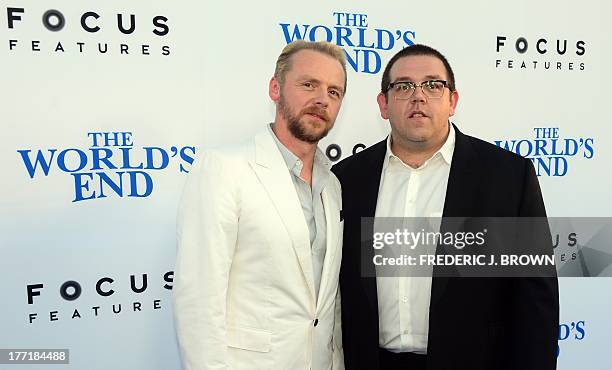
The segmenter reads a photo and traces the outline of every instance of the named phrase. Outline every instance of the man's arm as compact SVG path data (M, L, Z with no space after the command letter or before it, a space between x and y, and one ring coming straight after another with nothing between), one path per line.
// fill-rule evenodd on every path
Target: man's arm
M185 188L179 211L177 234L178 245L174 286L174 309L177 334L184 370L227 369L226 352L226 300L229 272L236 244L238 220L238 205L236 185L226 160L218 153L209 150L194 166Z
M555 268L553 266L546 274L554 277L540 277L516 278L514 282L513 316L511 323L512 364L511 369L532 370L551 370L556 369L559 316L559 300L558 285ZM546 215L545 207L536 174L532 162L526 159L523 190L519 213L519 217L539 217L535 221L542 232L549 233L548 224L544 219ZM550 249L549 254L553 254L552 243L549 234L542 238L547 245L544 249Z
M339 369L344 370L344 361L342 341L341 312L341 297L340 288L338 287L336 296L335 301L334 326L333 339L333 370Z

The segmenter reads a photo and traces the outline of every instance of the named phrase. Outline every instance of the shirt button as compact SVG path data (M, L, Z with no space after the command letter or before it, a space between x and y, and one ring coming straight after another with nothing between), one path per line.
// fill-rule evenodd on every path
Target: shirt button
M402 299L403 302L406 303L408 302L408 297L405 297L405 295Z
M317 317L314 321L314 324L313 324L315 328L318 324L318 320L319 321Z

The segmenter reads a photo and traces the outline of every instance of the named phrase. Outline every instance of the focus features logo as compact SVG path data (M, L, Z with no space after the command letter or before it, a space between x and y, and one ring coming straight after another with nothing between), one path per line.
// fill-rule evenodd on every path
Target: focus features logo
M553 235L553 248L555 252L555 255L559 262L573 261L577 259L578 236L576 232L572 232L565 235L561 235L560 233L556 233L556 235Z
M94 287L83 287L79 282L72 280L64 282L61 286L48 289L48 284L39 283L26 285L26 291L28 307L36 307L38 299L44 299L48 302L47 294L58 294L64 301L75 302L80 298L85 289L95 290L98 297L106 298L111 297L117 292L122 293L128 292L136 295L144 293L148 287L148 273L139 275L130 275L130 284L120 284L110 277L103 277L97 280ZM95 318L112 313L114 318L122 312L141 312L145 310L162 310L162 300L158 298L149 299L145 301L139 298L126 302L115 302L104 305L100 304L76 306L65 313L54 309L48 310L28 313L28 322L32 324L41 320L52 322L69 319L80 319L86 317ZM162 277L161 283L164 289L172 290L174 271L168 271Z
M31 180L38 176L46 176L55 171L71 174L73 180L74 196L73 202L105 198L110 196L143 198L151 195L154 189L154 180L150 173L165 170L174 162L178 165L178 171L182 173L188 173L195 156L196 149L192 146L172 146L168 148L153 146L135 147L132 132L87 132L90 143L90 148L40 149L35 150L29 149L17 150L23 162L26 172Z
M380 52L410 46L415 43L416 33L410 29L391 29L370 27L367 14L339 12L332 12L332 24L322 24L318 23L310 24L279 23L286 43L290 43L296 40L325 41L333 43L343 48L345 52L348 65L356 72L375 74L381 70L382 64Z
M509 37L499 34L496 38L496 53L495 68L501 70L519 70L523 71L527 70L572 71L584 71L586 66L582 59L587 51L587 43L583 40L576 40L561 38L531 37Z
M339 144L331 143L326 147L325 152L327 158L333 162L339 161L343 156L343 152ZM366 145L362 143L357 143L352 147L352 151L347 155L353 155L359 152L364 149L366 149Z
M170 32L167 17L162 15L144 16L128 13L114 13L91 11L81 11L79 18L67 18L61 10L52 9L40 12L18 7L6 7L6 24L11 36L7 43L10 52L22 51L31 52L37 54L43 53L50 54L80 54L84 55L99 54L130 55L157 55L166 56L170 55L171 46L159 41ZM58 38L53 41L41 41L41 39L33 39L31 35L42 34L42 32L50 32L57 33ZM117 42L109 42L99 41L102 36L122 36L125 40ZM78 29L80 33L74 31L68 36L63 32L65 28ZM28 38L18 38L20 33L28 33ZM71 39L63 39L62 36Z

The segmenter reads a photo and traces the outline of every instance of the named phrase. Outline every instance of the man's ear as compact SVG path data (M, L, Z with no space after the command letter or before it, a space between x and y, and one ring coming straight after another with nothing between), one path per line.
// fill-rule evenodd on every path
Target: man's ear
M388 110L387 98L383 92L380 92L377 96L377 102L379 106L381 117L386 120L389 119Z
M280 98L280 85L276 77L272 77L269 83L269 95L273 102L278 102Z
M452 92L450 96L450 106L449 117L454 115L458 103L459 97L459 95L457 91L456 90Z

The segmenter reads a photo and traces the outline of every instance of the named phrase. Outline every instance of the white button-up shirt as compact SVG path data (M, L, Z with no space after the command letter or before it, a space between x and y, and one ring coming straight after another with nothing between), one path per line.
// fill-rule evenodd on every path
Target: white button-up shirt
M450 169L455 143L455 130L450 124L449 134L446 141L440 149L417 170L402 162L391 150L391 135L387 140L387 152L384 160L375 217L441 217L443 210ZM377 281L377 288L379 323L379 346L393 352L413 352L421 354L427 354L428 324L432 277L386 277L378 276Z

